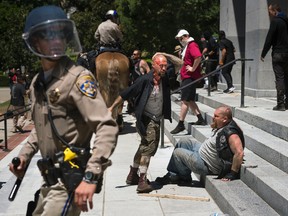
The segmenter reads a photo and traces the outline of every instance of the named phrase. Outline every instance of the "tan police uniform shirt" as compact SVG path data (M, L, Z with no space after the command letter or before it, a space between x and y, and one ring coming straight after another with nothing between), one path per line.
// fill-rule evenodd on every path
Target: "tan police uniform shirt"
M49 105L52 111L53 121L60 136L70 144L78 147L85 148L90 147L90 142L93 132L96 134L92 150L92 155L87 164L86 171L90 171L96 174L102 173L106 167L102 167L101 158L108 159L113 152L117 142L118 128L116 121L112 117L100 93L96 88L94 76L87 70L80 66L76 67L72 61L68 57L63 57L58 64L53 70L51 76L51 80L46 83L46 91L48 103L45 100L42 92L34 87L39 73L33 80L31 84L32 114L35 126L30 135L27 142L20 151L19 156L23 156L29 161L35 153L40 150L42 157L49 157L53 158L55 153L66 149L61 143L52 130L51 125L48 119L48 111L47 106Z
M100 24L97 29L94 36L98 42L102 45L114 44L117 42L121 42L123 38L122 32L121 31L118 25L110 20L111 19L108 19Z

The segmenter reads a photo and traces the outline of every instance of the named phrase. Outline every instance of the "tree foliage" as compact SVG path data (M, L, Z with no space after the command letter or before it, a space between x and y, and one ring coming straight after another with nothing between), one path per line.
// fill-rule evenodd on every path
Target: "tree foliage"
M0 48L1 52L0 61L0 70L5 70L9 67L19 67L23 65L30 70L36 70L39 65L38 59L33 55L27 49L21 37L26 16L31 9L41 5L54 4L62 7L66 13L70 14L70 18L75 22L81 43L84 49L88 51L96 48L96 42L94 35L98 25L103 21L106 12L111 9L116 9L120 17L121 22L120 26L123 32L124 38L123 47L125 54L130 54L136 48L146 52L150 58L156 51L174 52L174 46L179 44L175 39L178 30L184 28L199 42L202 32L208 30L217 34L219 27L219 0L173 0L88 0L52 0L48 1L36 0L10 0L0 2L0 18L2 21L0 24Z

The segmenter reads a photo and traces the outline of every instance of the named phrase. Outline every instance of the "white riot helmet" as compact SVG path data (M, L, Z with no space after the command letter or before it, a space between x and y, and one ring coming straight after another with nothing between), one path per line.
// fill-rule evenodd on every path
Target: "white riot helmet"
M25 28L22 37L30 50L35 54L40 57L49 58L58 58L63 56L72 55L76 55L82 51L80 42L77 31L75 25L73 21L68 19L67 16L61 8L56 6L44 6L33 9L26 18ZM38 45L41 43L46 43L48 49L43 49Z
M118 24L119 24L119 18L118 14L116 10L108 10L106 14L105 13L105 18L108 19L109 19L114 22Z

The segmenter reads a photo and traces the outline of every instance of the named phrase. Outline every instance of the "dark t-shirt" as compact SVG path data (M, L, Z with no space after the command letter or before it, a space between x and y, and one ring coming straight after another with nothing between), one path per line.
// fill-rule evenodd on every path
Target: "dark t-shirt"
M234 50L235 48L233 44L229 39L225 38L220 40L219 45L220 50L226 49L226 57L224 61L224 64L231 61L235 59Z
M11 96L11 105L16 106L25 106L24 96L25 94L25 87L24 85L19 83L15 83L12 87Z
M169 78L176 78L175 70L175 66L173 65L171 61L167 60L167 68L166 72Z
M207 53L211 53L209 52L213 51L213 54L211 55L209 55L209 59L217 59L218 61L218 54L219 56L218 49L218 44L216 40L212 37L211 36L209 40L206 40L206 43L203 43L203 47L208 49Z

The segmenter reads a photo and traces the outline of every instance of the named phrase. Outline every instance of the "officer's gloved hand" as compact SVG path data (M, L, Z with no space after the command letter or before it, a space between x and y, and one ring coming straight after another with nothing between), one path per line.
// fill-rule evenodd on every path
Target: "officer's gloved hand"
M225 181L230 181L238 179L240 179L240 173L236 172L232 170L227 174L223 177L224 182Z

